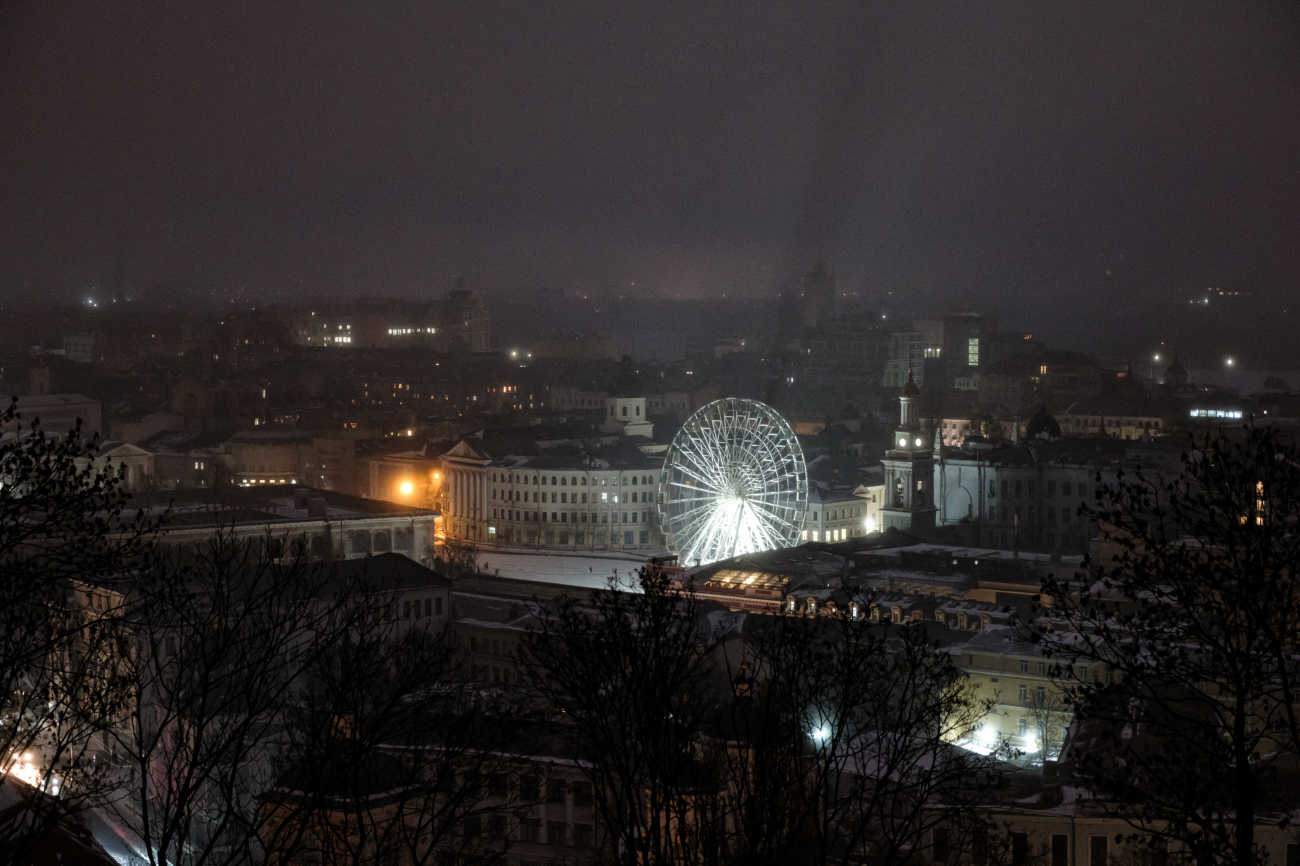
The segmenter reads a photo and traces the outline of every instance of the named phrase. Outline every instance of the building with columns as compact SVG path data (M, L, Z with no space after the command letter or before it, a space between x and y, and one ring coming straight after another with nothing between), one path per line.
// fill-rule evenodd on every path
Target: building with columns
M481 447L476 449L468 440L463 440L442 456L442 493L439 503L443 519L443 528L447 537L477 542L486 541L487 467L493 463L492 459Z
M632 440L620 439L612 444L590 450L575 444L526 449L528 454L491 453L489 445L464 439L442 456L444 478L440 503L446 537L481 545L574 550L634 550L660 554L665 548L658 517L661 489L662 458L643 453Z

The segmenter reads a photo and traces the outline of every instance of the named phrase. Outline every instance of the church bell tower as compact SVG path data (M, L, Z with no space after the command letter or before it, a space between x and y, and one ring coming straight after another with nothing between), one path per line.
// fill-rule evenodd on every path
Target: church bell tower
M893 435L893 440L882 461L885 478L885 500L882 510L882 528L896 527L899 531L925 536L934 531L936 510L933 494L934 474L934 432L925 430L919 419L919 391L910 373L900 395L900 422Z

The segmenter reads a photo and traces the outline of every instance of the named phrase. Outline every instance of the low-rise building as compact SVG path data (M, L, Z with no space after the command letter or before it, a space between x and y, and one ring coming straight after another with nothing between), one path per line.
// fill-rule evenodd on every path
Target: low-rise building
M25 428L38 420L40 429L49 434L65 434L74 429L79 420L84 437L106 434L100 402L74 393L33 395L20 398L18 408L21 418L20 424Z
M209 542L218 530L229 532L238 538L260 538L268 535L287 554L299 543L308 556L321 560L351 560L391 552L425 564L431 564L439 515L431 510L351 496L333 491L264 487L189 488L181 496L175 491L136 493L131 506L167 518L164 544L183 551Z
M962 449L945 449L935 462L934 473L938 525L956 527L966 533L969 543L992 548L1083 554L1096 542L1096 526L1080 508L1095 504L1098 474L1111 479L1120 468L1141 466L1155 472L1176 471L1183 444L1172 440L1145 442L1107 438L1028 439L1018 442L987 443L969 440Z
M1063 436L1107 436L1120 439L1131 440L1163 435L1170 432L1164 428L1161 413L1150 408L1137 406L1108 405L1079 401L1068 406L1065 410L1054 415Z

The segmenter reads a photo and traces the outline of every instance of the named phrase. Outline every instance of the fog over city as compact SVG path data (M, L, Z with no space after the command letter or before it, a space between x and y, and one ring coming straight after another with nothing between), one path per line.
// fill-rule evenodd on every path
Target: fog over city
M300 288L307 296L420 296L460 275L505 299L542 285L579 292L646 287L669 297L768 296L791 284L819 257L833 264L842 286L869 303L976 307L1081 341L1109 332L1089 325L1116 314L1156 316L1161 304L1219 284L1248 288L1267 309L1296 293L1300 122L1300 15L1293 4L1050 4L1029 13L1012 5L769 4L742 14L710 5L471 4L457 9L421 4L191 4L179 10L128 1L114 4L7 4L0 16L0 287L11 297L166 284L247 289L253 298Z
M581 866L1300 866L1300 84L1300 3L1117 2L644 3L11 2L0 17L0 866Z

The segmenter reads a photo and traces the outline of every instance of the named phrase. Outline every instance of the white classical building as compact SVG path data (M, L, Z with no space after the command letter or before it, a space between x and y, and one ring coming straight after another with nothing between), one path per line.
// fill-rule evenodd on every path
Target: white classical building
M633 444L626 441L589 453L578 447L560 447L529 455L493 454L485 444L465 439L442 456L444 480L442 504L446 537L490 545L593 550L623 549L658 552L664 548L658 518L662 459L644 454Z

